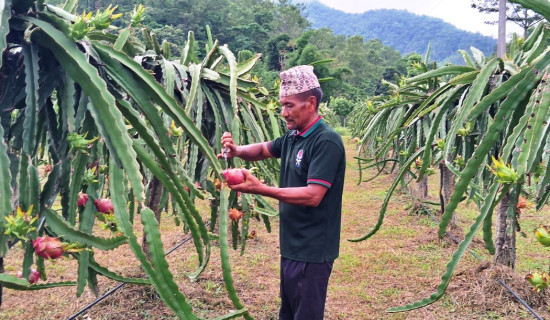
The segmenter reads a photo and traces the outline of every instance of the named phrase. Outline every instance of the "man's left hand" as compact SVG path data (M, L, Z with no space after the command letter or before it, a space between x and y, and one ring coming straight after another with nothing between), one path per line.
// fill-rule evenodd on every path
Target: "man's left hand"
M248 193L256 194L258 190L258 188L264 184L257 178L248 170L243 168L244 169L241 169L244 176L244 182L243 182L239 184L231 185L227 185L233 190Z

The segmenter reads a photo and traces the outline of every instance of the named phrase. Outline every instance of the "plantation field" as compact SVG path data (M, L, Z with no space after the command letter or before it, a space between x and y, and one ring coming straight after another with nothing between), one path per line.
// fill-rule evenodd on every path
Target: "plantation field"
M533 315L508 294L495 280L501 278L535 309L544 318L550 319L550 296L549 292L533 293L530 285L522 278L531 270L548 268L550 249L539 246L531 231L540 224L550 224L550 208L536 213L532 207L521 215L520 224L527 237L518 236L518 260L515 272L504 268L490 268L489 263L493 259L483 248L483 240L476 238L470 247L484 262L477 261L470 253L465 255L451 281L447 294L439 301L427 307L406 313L388 314L385 309L423 299L433 293L456 246L448 237L439 241L437 237L437 223L425 213L410 213L410 200L406 194L399 194L390 203L385 221L379 232L367 241L352 243L345 240L365 234L375 224L387 190L393 180L392 175L382 175L373 181L357 185L358 173L354 168L355 143L345 137L348 161L347 176L344 194L343 225L340 258L336 261L330 282L325 319L534 319ZM277 319L279 266L277 219L272 219L272 233L267 232L262 221L251 220L250 230L254 230L256 236L248 241L244 255L240 255L240 250L231 251L232 270L239 297L256 319ZM205 318L216 318L232 311L232 305L225 290L222 278L218 248L214 246L209 266L196 282L190 282L185 274L193 271L197 264L194 246L189 242L168 256L170 267L176 281L198 315ZM76 298L74 286L26 292L4 289L0 319L67 319L97 298L89 289ZM81 315L76 319L175 319L174 314L162 302L151 287L126 284L119 290ZM102 265L125 276L139 277L143 273L128 246L122 246L112 251L95 253L96 260ZM69 258L46 262L48 281L76 281L77 263ZM165 213L161 225L163 241L166 251L190 237ZM449 231L460 239L476 215L476 206L463 204L459 208L458 215L459 227ZM13 248L5 259L6 273L14 273L20 268L23 249ZM119 283L99 277L99 296L116 287ZM430 176L430 200L437 202L438 174ZM204 203L201 208L205 218L209 216L209 207ZM430 211L437 216L439 207L429 206Z

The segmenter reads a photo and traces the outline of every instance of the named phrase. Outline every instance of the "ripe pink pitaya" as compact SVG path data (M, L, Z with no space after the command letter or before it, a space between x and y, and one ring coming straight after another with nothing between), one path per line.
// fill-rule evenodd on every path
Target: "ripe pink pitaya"
M234 185L238 184L243 183L245 179L242 169L228 169L223 171L223 174L229 186L230 185Z
M85 193L79 192L77 199L77 206L79 207L83 207L89 199L89 196Z
M99 198L94 201L98 211L102 213L109 214L113 213L114 211L114 207L111 201L111 199L103 198Z
M33 240L32 244L35 251L38 256L49 259L55 259L59 257L63 254L65 248L62 242L57 238L45 236L42 237L39 237Z
M31 268L31 272L29 276L29 282L30 284L37 283L40 278L41 274L40 272L33 268L32 270Z

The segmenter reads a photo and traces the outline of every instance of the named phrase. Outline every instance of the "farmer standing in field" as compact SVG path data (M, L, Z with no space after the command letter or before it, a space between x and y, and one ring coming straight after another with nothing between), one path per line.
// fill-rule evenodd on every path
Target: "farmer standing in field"
M279 313L279 319L291 319L310 320L323 319L328 283L334 260L338 257L340 236L342 197L345 168L345 152L341 136L324 123L319 113L319 105L323 94L312 66L298 66L280 73L281 82L279 98L282 109L281 113L289 130L282 136L272 141L241 146L236 146L229 132L224 133L221 140L229 158L238 157L248 161L255 161L276 157L281 159L280 178L280 187L273 187L262 183L248 171L244 170L245 182L230 186L233 190L267 196L279 200L280 222L280 243L281 265L280 294L282 302Z

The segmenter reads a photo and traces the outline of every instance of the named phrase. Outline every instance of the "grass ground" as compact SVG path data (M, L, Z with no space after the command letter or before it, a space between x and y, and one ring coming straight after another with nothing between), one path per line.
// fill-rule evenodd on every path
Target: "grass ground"
M330 282L325 319L361 320L366 319L533 319L532 315L497 284L495 279L502 278L531 303L542 317L550 319L548 292L536 295L530 291L530 285L522 278L530 270L548 268L550 249L538 245L531 232L538 224L550 224L550 210L536 213L532 208L522 215L521 226L527 237L518 237L518 260L516 271L488 267L492 257L485 252L480 238L472 242L471 249L485 261L481 262L466 254L458 267L447 292L440 300L424 308L406 313L388 314L385 309L421 300L434 292L457 244L446 238L439 240L436 233L437 224L428 215L409 212L410 202L406 194L398 194L389 205L386 218L379 232L365 242L353 243L346 240L365 234L376 222L379 210L392 180L391 175L383 175L369 183L357 185L358 173L354 169L354 143L346 140L348 163L343 209L343 225L340 257L336 260ZM257 320L277 319L279 269L277 220L273 219L273 233L266 232L262 222L252 220L250 230L256 231L256 237L248 242L246 252L241 257L240 250L231 253L232 270L239 297ZM214 247L209 266L196 283L189 282L186 276L196 265L196 255L190 242L168 256L171 270L182 291L199 317L212 318L228 313L233 309L225 290L221 272L218 247ZM86 306L97 297L88 289L79 298L74 287L27 292L4 290L0 319L28 320L51 319L66 319ZM174 315L160 300L152 288L146 286L126 285L76 319L175 319ZM141 271L129 248L125 246L109 252L96 252L95 258L103 265L126 276L142 276ZM65 259L46 263L49 281L76 280L76 260ZM171 248L189 237L165 215L161 227L165 249ZM462 205L458 212L459 228L450 231L460 236L473 221L477 213L473 205ZM6 258L6 272L15 273L21 262L21 249L14 249ZM100 295L117 286L116 282L99 277ZM437 177L433 176L430 192L431 200L436 201ZM433 213L437 215L437 207L431 207ZM205 218L209 209L204 206Z

